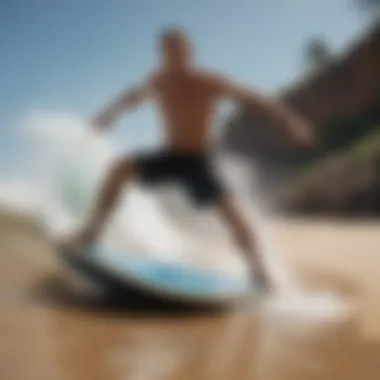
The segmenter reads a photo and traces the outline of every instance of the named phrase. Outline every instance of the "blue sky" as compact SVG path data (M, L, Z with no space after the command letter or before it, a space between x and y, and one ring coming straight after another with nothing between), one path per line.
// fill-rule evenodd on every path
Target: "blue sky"
M9 152L16 137L13 132L14 120L34 109L46 112L63 112L88 117L123 88L140 80L154 65L156 56L155 37L160 28L170 25L179 25L187 29L197 46L200 64L226 72L242 81L265 91L271 92L295 79L302 68L302 48L309 37L320 36L327 38L333 49L340 51L365 26L365 20L355 9L350 0L62 0L0 0L0 35L1 57L0 84L0 151ZM120 123L125 127L121 136L133 136L138 140L148 139L155 135L154 111L148 107L144 107Z

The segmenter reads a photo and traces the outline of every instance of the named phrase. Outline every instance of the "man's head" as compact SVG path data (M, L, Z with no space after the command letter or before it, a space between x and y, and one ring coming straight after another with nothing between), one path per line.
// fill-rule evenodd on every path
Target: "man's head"
M160 49L161 53L162 61L165 67L172 69L183 69L191 65L192 61L192 48L191 43L185 32L179 29L170 29L163 32L160 37Z

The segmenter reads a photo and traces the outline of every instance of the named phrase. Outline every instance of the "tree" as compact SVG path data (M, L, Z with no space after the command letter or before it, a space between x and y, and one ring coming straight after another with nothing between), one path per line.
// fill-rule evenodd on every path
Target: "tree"
M321 38L314 38L309 41L305 47L304 51L306 63L308 68L313 70L317 69L321 69L325 67L330 63L333 58L333 55L329 46L325 40Z
M369 14L373 17L376 18L380 17L380 0L354 0L354 2L358 9L364 11L364 12Z
M366 8L364 9L380 8L380 0L356 0L357 3L359 7Z

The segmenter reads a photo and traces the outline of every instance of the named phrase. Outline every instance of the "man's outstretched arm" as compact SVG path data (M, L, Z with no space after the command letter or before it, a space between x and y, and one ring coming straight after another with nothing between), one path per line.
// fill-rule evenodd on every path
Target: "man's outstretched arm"
M303 118L299 116L289 108L280 102L265 97L257 92L225 79L218 79L218 85L222 95L228 97L234 101L250 108L274 121L278 125L284 128L286 133L293 139L303 145L313 145L314 141L314 135L311 127Z
M124 112L130 109L134 108L150 98L152 94L152 81L148 81L140 85L126 91L119 96L115 99L93 119L93 124L95 128L102 129L107 128Z

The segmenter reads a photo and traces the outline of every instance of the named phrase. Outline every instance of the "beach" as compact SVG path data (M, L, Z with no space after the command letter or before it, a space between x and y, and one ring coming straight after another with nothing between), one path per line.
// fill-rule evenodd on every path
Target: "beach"
M378 275L380 238L378 222L365 221L361 222L316 220L283 220L274 221L273 232L282 250L285 262L303 287L314 294L332 294L345 300L353 309L343 317L331 318L323 323L311 321L319 309L310 317L305 311L279 314L276 318L258 315L255 305L217 314L168 312L160 313L93 302L66 289L70 280L59 264L51 248L37 233L16 224L11 226L2 223L0 265L0 379L17 380L47 379L51 380L188 379L213 379L304 380L353 379L376 380L380 369L380 279ZM322 307L328 311L325 301Z

